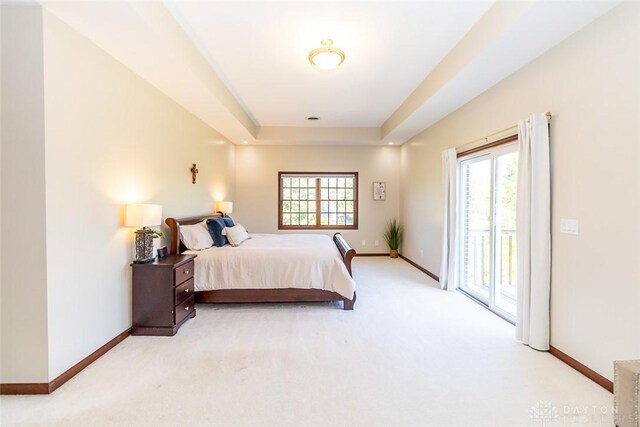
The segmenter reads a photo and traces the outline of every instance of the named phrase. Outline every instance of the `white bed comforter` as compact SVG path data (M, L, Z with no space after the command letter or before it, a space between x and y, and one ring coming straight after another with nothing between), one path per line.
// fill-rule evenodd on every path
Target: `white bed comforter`
M219 289L263 289L286 288L321 289L337 292L344 297L352 300L355 289L355 283L348 272L340 254L330 236L317 234L251 234L250 238L237 247L227 245L223 247L215 247L200 251L186 251L185 253L196 254L195 265L195 291L201 291Z

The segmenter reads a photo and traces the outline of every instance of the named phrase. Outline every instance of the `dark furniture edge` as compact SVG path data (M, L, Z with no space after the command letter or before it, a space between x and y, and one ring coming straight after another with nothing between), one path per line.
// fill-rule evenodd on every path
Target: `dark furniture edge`
M179 267L191 261L198 256L195 254L170 254L162 258L157 258L152 262L141 264L131 264L132 267L146 267L151 266L173 268Z
M593 370L560 350L550 345L549 353L593 381L612 393L613 393L614 386L613 382Z
M134 326L131 331L131 335L136 336L174 336L180 328L186 321L195 317L197 310L194 308L192 312L187 316L175 325L171 327L140 327Z
M336 232L333 236L333 240L341 255L344 263L351 277L353 277L351 265L352 261L356 254L356 251L348 243L341 234L340 232Z
M196 303L276 303L299 302L320 302L343 301L344 305L344 310L352 310L356 299L355 291L352 301L335 292L318 289L278 288L276 289L224 289L204 291L199 291L195 293Z
M129 336L131 333L131 328L128 328L79 362L57 377L49 383L22 383L0 384L0 395L19 395L42 394L49 394L53 392L72 378L96 360Z
M439 282L439 277L425 268L416 263L410 259L406 257L399 253L399 257L407 262L411 265L429 276L433 279Z

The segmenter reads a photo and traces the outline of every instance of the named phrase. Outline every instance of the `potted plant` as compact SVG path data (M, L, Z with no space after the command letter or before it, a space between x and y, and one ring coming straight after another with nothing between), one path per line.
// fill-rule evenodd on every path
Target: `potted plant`
M403 235L403 229L399 222L395 219L391 219L387 224L386 229L384 235L385 240L390 249L390 258L398 258L398 249L401 243Z

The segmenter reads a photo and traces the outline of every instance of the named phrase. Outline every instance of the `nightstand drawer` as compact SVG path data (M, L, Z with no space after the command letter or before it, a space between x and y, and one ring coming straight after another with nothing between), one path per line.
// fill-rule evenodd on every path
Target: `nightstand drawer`
M181 322L182 320L193 312L195 299L193 295L179 305L175 307L175 323L177 324Z
M176 268L175 269L174 285L177 286L181 284L187 280L192 278L194 274L193 270L194 266L194 261L189 262L184 264Z
M175 288L175 292L174 305L178 305L190 297L194 295L194 279L192 278Z

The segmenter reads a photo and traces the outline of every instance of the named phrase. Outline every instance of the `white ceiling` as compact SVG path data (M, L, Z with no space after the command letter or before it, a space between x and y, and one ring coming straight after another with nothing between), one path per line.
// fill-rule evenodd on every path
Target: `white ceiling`
M159 1L78 2L39 0L44 7L234 143L329 145L372 145L402 143L461 106L614 7L620 1L480 1L401 2L385 1L334 2L312 1L278 2L213 1L209 2ZM346 53L346 61L336 70L320 72L308 63L307 54L328 36ZM307 122L308 115L321 117L319 122Z
M306 2L183 2L167 3L168 8L223 80L259 126L379 127L467 32L494 1L472 2L368 2L346 3ZM321 71L309 65L307 57L310 51L319 46L322 38L332 38L334 46L346 51L346 61L337 70ZM310 115L321 119L316 122L306 121Z

